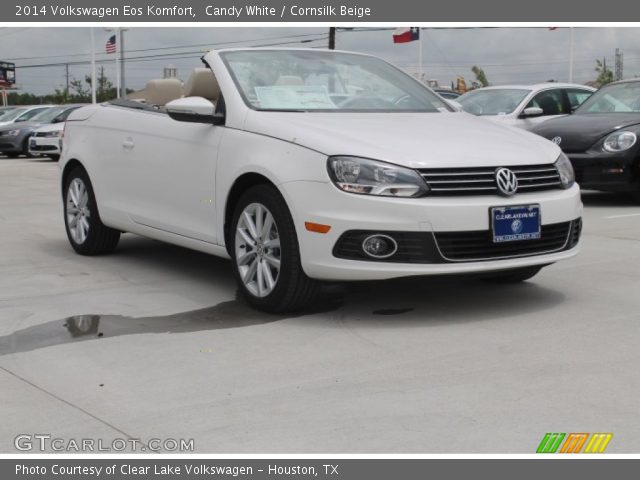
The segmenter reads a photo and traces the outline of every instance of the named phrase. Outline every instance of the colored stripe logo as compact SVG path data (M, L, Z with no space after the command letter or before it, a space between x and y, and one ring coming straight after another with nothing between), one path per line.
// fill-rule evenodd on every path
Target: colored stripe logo
M613 436L613 433L568 433L546 433L543 438L538 447L536 453L550 454L557 453L604 453L604 452ZM581 451L585 445L584 451Z

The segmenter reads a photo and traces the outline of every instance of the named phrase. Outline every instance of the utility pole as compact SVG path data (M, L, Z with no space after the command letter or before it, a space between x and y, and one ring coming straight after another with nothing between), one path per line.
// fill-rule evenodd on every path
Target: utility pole
M336 27L330 27L329 30L329 39L328 48L331 50L335 50L336 31Z
M622 80L623 78L623 53L618 49L620 48L616 48L615 52L614 77L615 81Z
M69 93L69 64L66 64L65 67L65 74L66 82L65 93L65 97L67 97L68 99Z

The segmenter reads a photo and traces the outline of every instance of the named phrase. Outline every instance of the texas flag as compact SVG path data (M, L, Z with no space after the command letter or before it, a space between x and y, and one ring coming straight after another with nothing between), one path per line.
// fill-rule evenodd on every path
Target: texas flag
M408 27L404 28L399 28L393 31L393 39L394 43L405 43L417 40L419 40L420 36L420 31L419 27Z

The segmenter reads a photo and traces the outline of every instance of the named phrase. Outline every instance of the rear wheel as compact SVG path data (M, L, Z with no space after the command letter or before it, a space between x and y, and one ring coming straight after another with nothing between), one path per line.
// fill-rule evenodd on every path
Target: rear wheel
M497 283L516 283L523 282L532 278L546 265L540 266L526 267L498 272L485 277L485 280Z
M298 243L294 223L286 203L277 190L270 186L258 185L246 191L241 197L234 211L230 237L232 258L234 265L234 273L242 293L252 305L259 309L270 312L282 312L302 309L311 303L319 290L319 283L307 277L302 270Z
M64 190L64 217L66 230L69 241L76 252L83 255L95 255L109 253L115 249L119 240L120 232L104 225L100 220L95 197L90 180L85 170L80 167L76 167L70 172L65 181Z

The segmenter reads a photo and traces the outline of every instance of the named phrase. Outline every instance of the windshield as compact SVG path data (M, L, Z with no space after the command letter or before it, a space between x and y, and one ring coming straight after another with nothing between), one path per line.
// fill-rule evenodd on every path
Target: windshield
M69 108L70 107L55 107L53 108L49 108L39 113L31 118L31 121L36 122L47 123L51 123L56 117Z
M602 113L636 113L640 112L640 82L631 82L607 86L596 92L590 97L576 110L575 114Z
M518 106L532 90L522 89L492 89L484 90L480 89L466 93L456 99L462 106L464 111L477 115L490 115L509 114L515 111Z
M27 110L26 108L17 108L13 110L12 110L0 117L0 120L5 121L12 121L14 120Z
M0 120L4 118L10 113L14 111L15 111L15 107L9 107L0 110Z
M401 111L422 112L453 111L446 103L409 76L382 60L371 57L340 52L293 50L255 50L226 52L220 53L247 105L258 110L283 111L360 111L393 112Z

